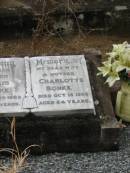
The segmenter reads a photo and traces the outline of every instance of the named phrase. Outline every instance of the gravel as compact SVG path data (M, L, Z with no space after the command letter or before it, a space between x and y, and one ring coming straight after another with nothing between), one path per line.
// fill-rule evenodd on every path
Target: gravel
M61 154L57 153L53 154L49 154L41 156L30 156L28 159L28 166L20 173L130 173L130 124L125 130L121 137L120 150L115 152L107 152L87 153L81 153L77 154L73 153L69 154ZM3 162L7 164L9 159L7 158L1 158Z

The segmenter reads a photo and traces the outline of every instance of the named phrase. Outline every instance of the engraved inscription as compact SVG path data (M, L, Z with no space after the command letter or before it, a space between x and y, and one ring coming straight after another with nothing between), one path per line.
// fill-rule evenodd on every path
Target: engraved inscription
M22 101L25 94L25 76L24 72L25 68L24 63L24 59L22 58L1 58L0 61L0 113L11 113L24 112L28 111L22 109Z
M88 71L85 59L83 55L75 55L70 56L48 56L36 57L28 58L30 57L20 58L1 58L0 61L0 113L18 113L31 112L44 114L42 113L46 112L61 112L83 110L95 114L95 110L94 105L92 93L89 78Z
M94 113L95 112L93 99L91 89L88 73L88 72L85 59L83 55L78 55L74 56L52 56L36 57L32 57L30 60L31 71L32 85L33 92L36 99L37 100L38 108L31 110L34 112L54 111L85 110L89 110Z

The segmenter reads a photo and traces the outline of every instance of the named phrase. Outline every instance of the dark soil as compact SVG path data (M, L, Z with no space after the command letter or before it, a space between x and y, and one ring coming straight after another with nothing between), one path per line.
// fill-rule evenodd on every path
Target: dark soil
M30 55L28 56L41 55L45 55L50 54L48 55L61 54L66 54L70 53L71 54L75 54L79 52L82 52L87 49L95 48L99 50L104 54L112 49L112 44L122 43L122 42L126 41L130 42L130 37L126 36L112 35L114 36L108 35L104 34L92 34L78 35L74 35L63 37L58 36L56 37L49 36L39 37L41 38L32 37L24 38L26 37L3 39L0 40L0 55L1 57L10 56L25 56Z

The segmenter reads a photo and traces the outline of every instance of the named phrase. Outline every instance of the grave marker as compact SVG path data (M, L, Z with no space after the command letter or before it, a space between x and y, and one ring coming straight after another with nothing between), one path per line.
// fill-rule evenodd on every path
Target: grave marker
M28 110L22 108L22 102L26 92L25 77L25 73L24 75L25 69L24 59L22 58L1 58L0 61L0 113L5 113L9 115L15 113L21 113L28 112Z
M43 116L47 113L52 115L63 114L70 114L75 113L79 111L83 113L89 113L96 114L94 104L92 92L89 78L88 71L85 59L83 55L72 55L70 56L48 56L36 57L28 58L30 57L20 58L8 58L0 59L0 75L1 79L0 86L0 113L15 113L32 112L39 115Z
M53 56L35 57L31 58L30 62L31 66L32 89L35 97L37 101L38 106L37 108L32 110L32 112L38 112L42 114L45 112L48 112L52 114L57 114L62 112L62 114L74 112L78 110L95 114L95 110L94 105L92 93L90 84L88 72L85 59L83 55L74 55L72 56Z
M12 140L10 140L10 125L7 119L8 116L16 116L17 124L17 141L20 147L24 148L34 143L41 146L40 151L36 148L35 153L60 152L79 152L92 151L111 150L115 150L119 148L120 126L115 118L110 93L108 87L104 85L104 81L97 75L97 68L100 64L101 56L95 53L89 53L84 56L82 55L60 56L51 56L33 57L29 59L28 57L22 58L10 58L0 59L0 112L1 116L0 121L0 146L6 148L10 147ZM21 118L20 113L29 115ZM39 115L41 116L34 116Z

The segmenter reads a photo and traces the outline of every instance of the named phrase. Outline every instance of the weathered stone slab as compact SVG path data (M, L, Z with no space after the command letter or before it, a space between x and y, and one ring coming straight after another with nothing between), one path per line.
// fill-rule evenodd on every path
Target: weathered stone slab
M16 113L29 112L43 116L47 115L70 114L80 111L80 113L89 113L96 114L92 92L86 63L84 55L73 55L71 56L50 56L34 57L29 60L29 57L21 58L6 58L0 59L0 75L1 79L0 86L0 103L1 105L0 109L0 113L4 113L12 115L11 113Z
M24 59L22 58L1 58L0 61L0 114L8 114L8 116L13 115L16 113L22 113L27 112L29 111L22 108L22 103L25 96L26 91L25 72L25 66Z
M71 114L79 111L83 113L91 113L96 114L94 104L90 83L88 72L85 59L83 55L75 55L71 56L52 56L34 57L29 60L29 57L21 58L8 58L0 59L1 80L0 87L0 96L1 106L0 113L9 113L11 117L11 113L26 112L30 111L36 114L44 116L46 113L54 115L61 114Z
M56 114L67 114L78 111L82 112L87 113L87 112L95 114L95 111L93 98L89 79L88 72L85 59L83 55L73 55L71 56L55 56L35 57L31 58L31 72L32 84L32 88L34 95L35 99L36 97L38 107L34 109L32 109L32 112L36 114L38 113L42 115L43 115L47 112L53 115Z
M34 143L40 145L41 149L36 148L32 151L37 154L41 154L51 152L78 152L112 150L117 150L119 147L120 127L115 117L112 104L111 99L110 93L108 87L104 85L104 80L103 82L101 77L97 77L97 68L100 64L101 56L96 53L92 53L91 51L86 53L85 58L87 62L88 71L95 109L96 111L96 116L91 112L84 113L81 111L74 113L76 114L62 115L48 116L48 114L44 114L44 116L37 116L33 113L29 114L24 117L16 117L17 126L16 127L17 137L17 141L20 148L24 148ZM10 147L12 143L10 135L10 124L7 118L2 117L4 118L0 118L0 147Z
M31 8L27 4L21 3L18 1L12 0L10 1L6 0L2 2L0 2L0 28L1 38L2 36L6 37L11 34L11 36L17 35L19 33L28 32L26 33L32 32L32 29L35 25L35 21L33 12Z

